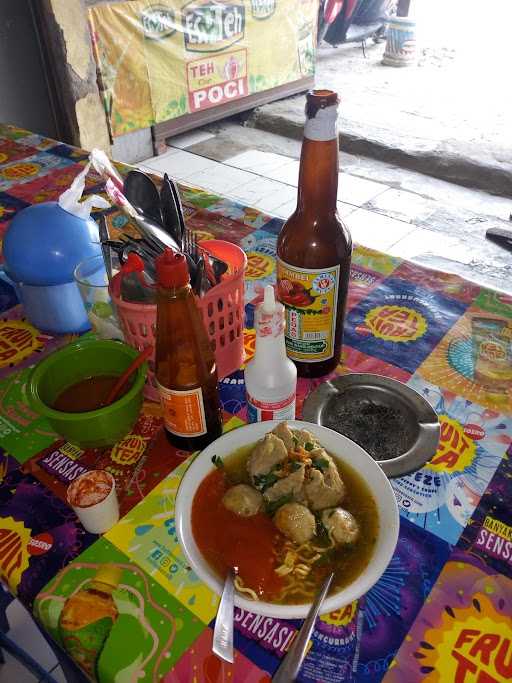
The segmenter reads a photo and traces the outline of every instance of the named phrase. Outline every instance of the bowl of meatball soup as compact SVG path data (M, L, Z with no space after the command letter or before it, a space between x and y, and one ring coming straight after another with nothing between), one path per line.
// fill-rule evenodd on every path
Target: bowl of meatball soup
M201 452L192 463L183 478L176 499L176 523L179 542L194 572L217 594L221 594L226 574L231 567L235 568L236 604L243 609L277 618L304 618L326 575L335 572L330 591L320 613L328 613L350 603L368 591L378 580L391 560L398 539L399 517L395 496L387 478L372 457L348 438L323 426L299 421L270 421L245 426L226 433Z

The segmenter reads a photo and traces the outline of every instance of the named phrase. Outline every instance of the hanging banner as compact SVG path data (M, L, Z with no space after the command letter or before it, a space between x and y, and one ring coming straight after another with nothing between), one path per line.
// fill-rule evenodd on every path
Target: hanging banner
M210 108L301 79L314 74L316 25L318 5L317 0L193 0L184 3L179 0L134 0L123 2L102 3L89 9L89 21L100 89L112 135L116 136L171 119Z

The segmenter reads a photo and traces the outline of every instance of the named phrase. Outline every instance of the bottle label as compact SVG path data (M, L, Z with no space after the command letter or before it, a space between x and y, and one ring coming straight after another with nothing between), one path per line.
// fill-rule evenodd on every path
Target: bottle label
M282 420L291 420L295 419L295 408L296 396L294 392L287 398L278 402L262 402L247 394L248 412L248 421L252 423L277 419Z
M314 117L307 117L304 129L304 137L310 140L317 141L328 141L337 138L337 106L333 105L324 108L318 109Z
M257 337L272 337L277 339L284 333L285 323L284 306L280 303L276 301L276 307L273 313L266 313L263 309L263 304L258 305L256 308L254 318L254 325Z
M183 391L169 389L158 384L161 405L163 410L163 415L165 427L175 435L185 437L192 437L201 436L207 433L203 396L201 388Z
M277 275L279 299L285 305L286 317L285 341L288 356L293 360L306 363L328 360L334 356L334 344L340 273L340 265L321 269L309 269L293 267L278 258L277 267Z

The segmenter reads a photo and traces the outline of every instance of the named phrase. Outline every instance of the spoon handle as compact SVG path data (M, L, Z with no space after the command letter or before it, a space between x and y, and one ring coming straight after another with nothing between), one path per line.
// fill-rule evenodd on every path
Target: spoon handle
M272 679L273 683L290 683L295 680L299 672L306 654L309 641L314 628L315 622L322 604L330 587L334 575L332 572L325 580L297 636L276 673Z
M233 569L230 569L226 577L223 591L220 602L215 624L213 639L212 651L220 658L227 662L234 663L233 642L234 616L234 581L235 573Z
M119 378L107 397L104 404L105 406L109 405L116 400L119 393L125 384L138 367L148 359L153 353L153 346L148 346L140 353Z

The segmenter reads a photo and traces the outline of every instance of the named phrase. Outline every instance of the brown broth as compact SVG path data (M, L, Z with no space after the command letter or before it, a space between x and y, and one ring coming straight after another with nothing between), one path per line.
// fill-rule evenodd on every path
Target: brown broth
M68 413L78 413L92 411L101 408L104 404L110 392L119 378L117 375L97 375L80 381L68 387L58 395L52 406L55 410ZM118 396L118 399L127 393L131 387L131 383L129 380Z
M295 580L299 589L296 596L290 595L281 600L277 594L268 592L261 594L261 599L280 604L300 604L312 600L323 580L330 572L334 571L334 578L329 594L337 592L351 583L360 575L370 562L379 531L379 521L376 503L365 481L352 467L332 456L346 487L346 494L340 506L352 513L358 523L361 531L359 539L352 545L343 546L327 551L321 561L314 565L308 577L308 585L314 584L308 589L305 583ZM224 459L223 471L231 484L244 483L251 484L246 466L247 460L256 443L239 449ZM194 537L201 551L214 570L224 579L225 573L221 568L230 566L236 561L236 557L222 558L218 557L219 549L217 548L217 561L212 561L212 548L203 547L198 534L199 519L196 518L193 528ZM224 509L221 527L223 535L229 533L230 518L233 525L238 524L240 517ZM312 540L316 546L326 546L328 542L326 538L315 536ZM283 537L277 532L274 543L274 550L282 547ZM247 526L251 524L251 519L256 526L261 515L250 518L245 518L243 523ZM225 488L216 500L217 506L222 506L221 500ZM256 588L250 581L244 580L245 585L251 588ZM211 515L213 501L209 501L209 510ZM267 563L268 558L261 558L262 565Z

